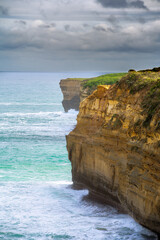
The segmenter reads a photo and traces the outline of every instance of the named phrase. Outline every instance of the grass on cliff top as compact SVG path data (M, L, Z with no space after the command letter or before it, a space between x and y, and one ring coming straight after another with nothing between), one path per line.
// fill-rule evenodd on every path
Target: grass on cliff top
M86 79L87 78L67 78L62 80L71 80L82 81Z
M122 77L126 75L126 73L114 73L110 74L107 74L103 75L93 78L89 79L85 79L82 83L83 89L88 89L88 94L89 94L94 91L97 87L99 85L111 85L115 83L121 79Z
M154 115L157 114L157 121L158 119L157 130L159 130L160 128L160 72L147 71L143 72L132 72L130 73L121 80L126 82L130 90L130 94L134 94L140 91L143 91L142 96L142 109L144 109L144 112L147 116L143 124L144 127L148 127Z
M131 72L126 75L126 77L124 77L125 82L126 82L130 89L130 93L133 94L145 88L150 87L158 81L159 78L160 80L160 72L154 72L150 71L142 72L138 72L134 71L136 72Z

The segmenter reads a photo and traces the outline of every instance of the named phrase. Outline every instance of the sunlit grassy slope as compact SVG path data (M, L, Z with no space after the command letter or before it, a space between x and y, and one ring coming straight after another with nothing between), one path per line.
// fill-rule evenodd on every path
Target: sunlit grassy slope
M99 76L94 78L88 79L83 80L82 83L83 89L86 89L87 88L88 93L90 93L97 88L98 85L111 85L115 83L121 79L121 77L125 76L128 73L114 73L110 74L107 74Z

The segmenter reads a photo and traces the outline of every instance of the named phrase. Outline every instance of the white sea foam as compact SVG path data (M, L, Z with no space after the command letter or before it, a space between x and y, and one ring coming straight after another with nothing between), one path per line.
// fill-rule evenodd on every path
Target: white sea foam
M130 217L124 214L118 214L113 208L97 203L89 202L82 198L88 194L88 190L74 190L68 187L68 183L62 181L52 182L27 183L7 183L0 185L0 190L1 194L0 203L1 207L0 212L1 232L5 232L6 240L16 240L19 238L15 236L8 236L6 232L15 233L22 233L21 240L32 239L41 240L58 239L58 235L62 237L59 239L65 239L67 234L68 239L85 240L91 239L102 240L108 240L112 239L123 240L131 240L135 239L142 240L149 239L156 240L156 235L138 224Z
M26 113L22 112L24 113L20 112L13 112L1 113L0 116L1 118L1 116L6 117L34 117L39 116L37 117L50 116L60 115L63 113L61 112L45 112L39 111L41 112L30 112Z
M54 112L56 111L50 112L41 111L39 112L8 112L0 113L0 117L43 117L47 116L56 117L60 116L65 117L73 115L77 115L78 112L73 110L71 110L67 113L65 113L61 111Z
M73 182L71 181L46 181L45 184L48 184L50 186L55 186L59 187L64 186L69 186L73 184Z
M67 113L63 112L61 104L62 96L59 86L59 78L65 78L63 74L49 74L4 73L8 76L9 80L2 81L0 91L1 100L0 105L0 167L0 239L7 240L27 240L31 239L40 240L56 240L61 239L84 240L92 239L97 240L108 240L112 239L121 240L135 240L156 239L153 233L145 229L138 224L128 215L120 214L114 209L89 200L87 196L89 190L72 190L71 167L67 156L65 136L75 125L78 112L71 110Z
M21 112L15 112L1 113L0 116L0 130L1 134L5 134L5 132L9 134L18 133L17 137L19 137L19 135L35 136L63 136L69 133L73 128L76 123L76 117L78 112L74 111L75 110L71 110L67 113L63 112L64 111L46 112L31 112L27 113Z

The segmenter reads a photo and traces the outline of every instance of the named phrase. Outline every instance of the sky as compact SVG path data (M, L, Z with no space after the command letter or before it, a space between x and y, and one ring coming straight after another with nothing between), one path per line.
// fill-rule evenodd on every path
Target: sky
M74 71L91 71L120 72L127 71L132 68L137 70L160 66L160 0L64 0L0 0L0 71L49 71L53 72Z

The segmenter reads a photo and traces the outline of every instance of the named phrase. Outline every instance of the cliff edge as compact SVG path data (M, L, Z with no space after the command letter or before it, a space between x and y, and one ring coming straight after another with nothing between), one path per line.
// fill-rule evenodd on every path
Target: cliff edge
M94 78L90 78L86 79L87 78L72 78L62 79L60 82L60 87L63 94L63 99L62 104L66 113L70 109L72 109L79 110L79 106L80 102L81 101L87 97L96 89L98 85L104 84L108 84L109 85L113 84L117 81L123 76L127 74L125 73L115 73L111 74L107 74L99 76Z
M99 86L92 94L80 103L80 110L77 119L77 127L66 137L68 153L72 166L72 173L73 181L83 183L100 193L103 193L107 199L108 194L112 197L113 201L118 203L133 217L141 224L155 232L160 233L160 72L147 70L139 72L131 71L117 83L109 87L103 85Z

